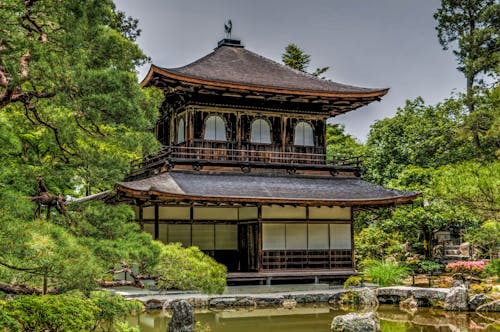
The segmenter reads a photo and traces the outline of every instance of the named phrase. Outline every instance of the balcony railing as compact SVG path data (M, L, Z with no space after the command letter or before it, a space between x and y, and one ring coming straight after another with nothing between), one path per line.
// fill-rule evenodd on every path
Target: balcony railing
M128 178L134 178L163 167L171 168L177 165L192 165L193 169L198 170L207 165L240 167L244 171L248 171L252 168L278 168L285 169L292 173L299 169L305 169L326 170L333 174L340 172L352 172L358 177L361 173L362 162L360 157L354 157L339 159L328 159L323 148L309 147L286 146L283 150L279 147L268 145L247 144L239 148L228 142L200 142L194 146L165 146L157 153L133 164Z

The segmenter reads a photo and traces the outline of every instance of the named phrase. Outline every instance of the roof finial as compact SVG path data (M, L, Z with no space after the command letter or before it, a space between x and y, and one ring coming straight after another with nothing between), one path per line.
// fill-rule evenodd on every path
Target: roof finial
M228 19L228 20L224 25L226 36L227 39L231 39L232 23L231 19Z

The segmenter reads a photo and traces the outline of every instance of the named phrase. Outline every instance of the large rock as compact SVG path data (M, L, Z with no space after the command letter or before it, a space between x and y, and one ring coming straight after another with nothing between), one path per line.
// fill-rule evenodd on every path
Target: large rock
M494 300L490 297L484 294L475 294L469 301L469 310L474 311L472 310L476 310L479 307L489 302L493 301Z
M399 303L400 309L401 309L410 313L415 313L418 309L418 303L413 296L410 296L410 297L405 300L404 300Z
M343 295L340 304L345 305L351 306L355 306L364 311L368 311L376 310L379 304L377 297L374 291L371 289L365 287L357 290L350 290Z
M168 325L167 332L195 332L195 323L194 312L192 306L185 300L180 301L174 302L171 305L173 311L171 320Z
M381 331L380 326L377 320L372 312L361 315L352 313L345 315L336 316L333 320L331 326L331 331L334 332L377 332Z
M476 311L481 312L500 312L500 300L496 300L482 305L477 308Z
M448 311L468 311L468 290L464 287L454 287L450 289L450 290L445 299L444 305L444 309Z

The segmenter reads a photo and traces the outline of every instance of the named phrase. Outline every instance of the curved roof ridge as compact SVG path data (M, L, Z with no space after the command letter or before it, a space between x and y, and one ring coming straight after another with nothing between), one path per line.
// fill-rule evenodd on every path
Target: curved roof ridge
M388 88L371 88L361 87L340 83L328 79L322 79L311 74L297 70L253 52L240 47L232 47L223 45L206 55L182 67L168 68L152 65L160 70L160 74L174 76L181 81L185 78L199 81L203 83L224 84L236 85L241 88L267 88L283 90L284 93L296 91L311 94L321 94L358 95L369 94L373 96L384 96L387 92ZM142 83L146 84L150 77L149 73Z
M331 80L332 79L321 78L310 73L299 70L289 66L285 64L263 56L259 54L249 50L245 50L248 52L258 57L259 57L268 62L279 65L281 67L286 70L290 70L296 73L296 74L305 76L307 78L313 79L317 80L321 82L325 82L332 83L340 85L347 87L357 88L361 88L369 90L378 91L388 89L386 88L369 88L356 86L348 84L341 83Z

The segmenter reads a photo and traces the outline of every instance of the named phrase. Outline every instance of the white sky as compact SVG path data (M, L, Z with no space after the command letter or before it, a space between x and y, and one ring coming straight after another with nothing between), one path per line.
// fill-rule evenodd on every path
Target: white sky
M393 116L397 108L404 105L406 99L422 96L427 103L434 104L450 96L452 92L462 92L465 88L465 79L456 69L456 63L452 51L443 51L437 39L433 14L441 2L437 0L232 0L115 0L117 8L138 19L142 33L137 42L146 54L152 58L152 63L162 67L177 67L185 65L211 52L224 36L224 22L230 18L233 23L232 39L240 39L247 49L279 62L284 49L288 43L295 43L311 56L310 71L318 67L331 66L325 77L343 83L367 87L390 87L390 92L379 102L375 102L368 106L334 118L334 122L345 124L347 132L364 141L371 125L375 120ZM140 81L146 75L149 65L138 68Z

